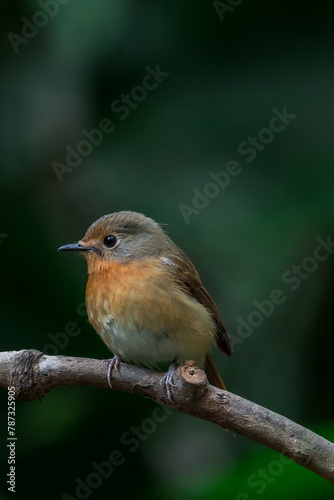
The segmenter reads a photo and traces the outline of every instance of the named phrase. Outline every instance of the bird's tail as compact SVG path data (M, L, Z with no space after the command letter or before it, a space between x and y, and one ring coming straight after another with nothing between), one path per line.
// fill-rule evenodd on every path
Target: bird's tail
M209 383L220 389L227 390L225 385L218 371L215 366L212 358L210 354L207 354L206 359L205 366L205 370Z

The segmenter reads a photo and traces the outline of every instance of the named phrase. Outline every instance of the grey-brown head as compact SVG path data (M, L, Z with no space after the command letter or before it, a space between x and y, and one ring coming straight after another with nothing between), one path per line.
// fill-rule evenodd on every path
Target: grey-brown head
M157 222L150 218L142 214L129 211L121 211L101 217L90 226L81 240L77 243L62 246L57 250L64 251L71 251L82 252L85 256L87 260L94 259L101 259L109 261L129 259L135 260L168 254L172 249L176 247Z

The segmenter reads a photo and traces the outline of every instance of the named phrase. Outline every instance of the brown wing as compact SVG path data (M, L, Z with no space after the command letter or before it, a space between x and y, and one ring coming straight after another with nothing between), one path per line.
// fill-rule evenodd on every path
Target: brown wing
M183 287L187 293L209 310L214 320L216 327L215 333L217 346L228 356L231 356L233 351L229 337L227 328L220 314L216 305L208 292L204 287L201 281L199 274L189 258L182 250L178 248L178 253L167 258L162 257L163 262L171 267L174 272L175 278Z

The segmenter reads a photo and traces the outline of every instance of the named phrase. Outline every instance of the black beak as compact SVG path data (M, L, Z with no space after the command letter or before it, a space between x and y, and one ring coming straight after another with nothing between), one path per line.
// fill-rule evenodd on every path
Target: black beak
M74 244L69 244L62 246L59 249L58 247L58 251L77 251L79 252L84 251L88 251L92 249L90 247L86 247L79 243L72 243Z

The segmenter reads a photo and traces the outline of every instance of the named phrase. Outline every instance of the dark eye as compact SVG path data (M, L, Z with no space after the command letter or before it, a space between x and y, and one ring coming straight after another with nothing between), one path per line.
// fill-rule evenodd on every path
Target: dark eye
M117 238L113 235L109 235L104 238L103 242L106 247L111 248L115 246L117 242Z

